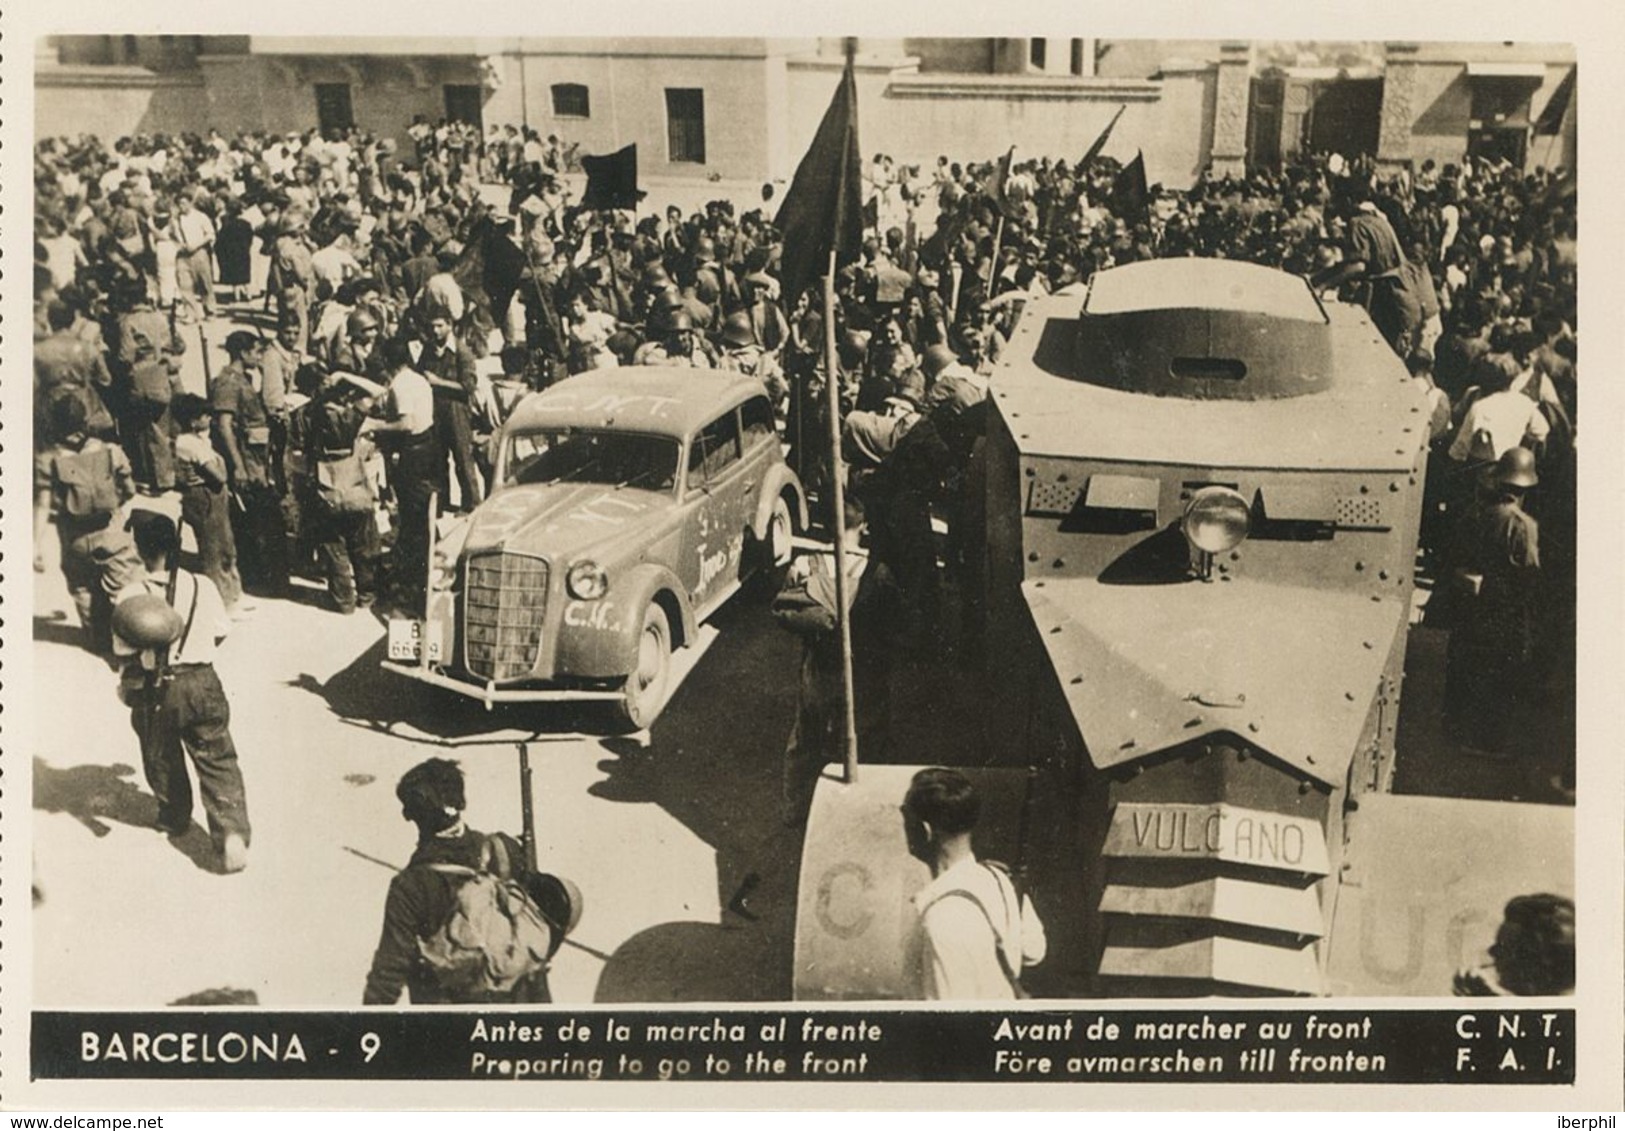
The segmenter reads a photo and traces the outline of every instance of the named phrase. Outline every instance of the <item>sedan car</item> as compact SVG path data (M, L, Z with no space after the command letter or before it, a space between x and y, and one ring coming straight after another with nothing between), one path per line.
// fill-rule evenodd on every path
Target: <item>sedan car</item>
M606 700L633 729L649 726L671 694L671 651L694 640L698 627L754 572L788 563L794 533L806 525L806 501L798 478L785 462L769 399L760 380L732 373L650 367L595 370L571 378L520 401L496 438L492 491L471 517L460 545L431 548L431 586L423 618L391 621L387 670L486 702Z

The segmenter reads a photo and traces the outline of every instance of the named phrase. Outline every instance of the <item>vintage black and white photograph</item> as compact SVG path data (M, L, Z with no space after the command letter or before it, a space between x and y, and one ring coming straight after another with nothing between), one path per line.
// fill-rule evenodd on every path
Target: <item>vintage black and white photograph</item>
M32 427L32 481L31 604L7 616L7 671L29 669L28 747L9 746L8 803L25 793L32 896L6 899L6 937L27 923L34 1011L130 1011L142 1020L73 1038L74 1062L159 1060L165 1013L312 1010L407 1019L431 1004L516 1020L613 1005L725 1043L733 1009L789 1020L787 1081L934 1078L871 1074L858 1014L816 1010L1075 1010L1364 1006L1271 1048L1181 1031L1232 1070L1306 1083L1383 1080L1369 1009L1565 1008L1569 1032L1513 1051L1528 1083L1575 1083L1573 1011L1586 864L1576 865L1579 544L1578 59L1573 40L1382 39L657 36L634 37L42 33L32 44L32 199L32 265L31 424L14 379L3 410L12 447ZM551 1047L518 1072L576 1081L617 1075ZM1025 1047L1072 1053L1058 1019ZM1042 1071L992 1046L989 1073ZM1508 1072L1500 1044L1469 1068Z

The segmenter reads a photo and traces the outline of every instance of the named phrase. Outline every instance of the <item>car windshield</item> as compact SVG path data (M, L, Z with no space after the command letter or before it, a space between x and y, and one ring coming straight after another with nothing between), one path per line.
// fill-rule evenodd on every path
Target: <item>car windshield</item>
M562 427L513 433L506 440L503 484L589 483L667 492L675 487L679 461L679 441L670 437L600 429Z

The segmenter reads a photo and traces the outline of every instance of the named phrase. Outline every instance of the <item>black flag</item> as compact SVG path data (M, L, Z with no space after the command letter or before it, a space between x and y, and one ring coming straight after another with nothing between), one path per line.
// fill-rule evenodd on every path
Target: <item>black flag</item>
M1079 162L1078 166L1079 170L1086 170L1091 161L1100 155L1108 141L1116 124L1126 109L1126 104L1122 104L1101 133L1091 145Z
M853 68L850 57L834 96L806 154L801 161L775 221L783 240L781 278L783 298L787 307L826 270L831 248L837 252L837 261L857 259L862 247L861 161L857 133L857 100Z
M1548 102L1535 124L1533 131L1536 136L1551 136L1560 134L1572 103L1577 72L1577 68L1571 67Z
M1137 151L1136 157L1120 171L1114 182L1111 196L1112 210L1116 216L1132 226L1147 222L1148 194L1143 154Z
M635 210L638 203L646 194L638 189L637 160L637 148L635 142L612 154L601 156L585 156L580 160L588 179L580 205L584 209L620 209Z

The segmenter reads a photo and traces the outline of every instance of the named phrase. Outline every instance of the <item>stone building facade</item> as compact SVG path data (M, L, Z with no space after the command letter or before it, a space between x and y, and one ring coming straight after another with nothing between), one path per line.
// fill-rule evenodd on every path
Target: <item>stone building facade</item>
M909 163L988 160L1014 144L1019 154L1078 157L1119 109L1124 111L1105 153L1126 160L1143 151L1150 181L1187 187L1206 165L1232 172L1334 144L1396 166L1459 160L1468 149L1501 155L1521 165L1572 165L1575 157L1574 50L1568 45L1388 43L1342 51L1250 42L1104 40L1078 37L855 39L862 149ZM385 135L400 135L416 116L529 126L599 154L636 141L643 174L653 179L750 181L788 177L806 146L840 75L846 44L842 39L694 38L306 38L239 36L60 36L42 41L36 53L36 126L39 134L265 130L278 132L351 124Z

